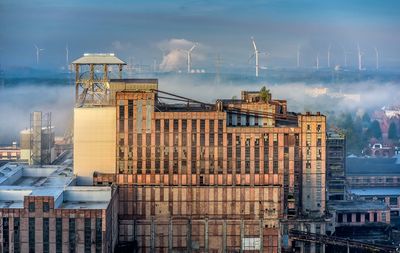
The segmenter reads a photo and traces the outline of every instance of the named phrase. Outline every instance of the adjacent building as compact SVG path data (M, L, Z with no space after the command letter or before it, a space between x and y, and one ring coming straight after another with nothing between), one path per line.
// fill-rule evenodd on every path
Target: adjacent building
M328 131L326 139L326 174L327 196L327 201L334 200L344 200L346 195L346 139L345 134L340 132L341 131Z
M39 111L37 112L32 112L30 116L30 128L22 130L20 133L20 140L21 160L27 162L31 165L48 165L52 163L56 156L54 145L55 135L54 129L51 124L51 113L43 113Z
M31 167L18 164L9 163L0 167L0 252L99 252L104 253L113 251L117 242L117 233L118 225L117 220L118 206L116 192L112 187L95 187L75 186L76 180L71 168L67 166L57 166Z
M21 154L20 148L18 147L16 142L13 142L11 146L0 147L0 161L8 162L12 161L16 161L20 160Z

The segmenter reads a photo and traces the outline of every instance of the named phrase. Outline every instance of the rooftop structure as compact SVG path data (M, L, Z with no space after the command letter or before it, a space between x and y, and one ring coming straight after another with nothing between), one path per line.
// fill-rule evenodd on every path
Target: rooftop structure
M96 64L101 65L105 64L112 65L117 65L121 64L122 65L126 65L126 63L117 57L112 53L86 53L81 57L72 62L72 64L87 65Z
M84 56L72 62L75 67L76 76L75 81L75 95L76 105L80 107L87 106L100 105L108 102L109 91L109 79L116 73L113 70L113 66L117 66L117 77L122 78L122 67L127 64L118 58L113 54L84 54Z
M50 165L55 158L54 140L55 136L54 128L51 124L51 113L47 113L43 114L42 112L38 111L36 112L32 112L30 116L30 128L22 130L20 133L21 159L23 161L25 161L32 165Z
M31 167L25 164L15 163L8 163L0 167L0 187L4 186L33 187L62 187L75 184L75 176L73 173L72 168L67 165L51 166L53 165L38 167Z

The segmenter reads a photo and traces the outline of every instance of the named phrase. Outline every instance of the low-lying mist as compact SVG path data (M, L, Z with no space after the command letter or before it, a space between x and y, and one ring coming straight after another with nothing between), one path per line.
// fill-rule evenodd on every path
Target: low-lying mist
M10 145L12 141L17 141L19 144L19 132L24 129L30 127L30 113L34 111L51 112L52 114L52 125L55 126L56 135L63 135L66 127L70 125L72 121L74 99L73 94L74 94L72 86L50 85L25 83L17 86L13 86L0 89L0 114L2 117L0 125L0 145Z
M353 83L317 84L293 83L273 84L258 82L238 82L232 81L226 82L222 81L218 83L211 79L202 81L183 75L161 77L159 81L159 89L165 91L206 102L213 102L219 98L231 98L235 96L239 99L241 90L260 90L262 86L266 86L271 91L273 99L287 99L289 110L294 112L317 111L331 115L332 113L368 111L381 108L386 105L400 104L400 85L395 83L380 83L372 81ZM70 126L73 118L74 90L73 86L61 85L50 85L43 83L36 84L25 83L15 86L8 86L0 90L0 114L2 118L0 125L0 145L9 145L13 141L19 141L19 131L30 126L30 113L35 111L52 112L52 123L56 128L56 135L63 135L66 128Z

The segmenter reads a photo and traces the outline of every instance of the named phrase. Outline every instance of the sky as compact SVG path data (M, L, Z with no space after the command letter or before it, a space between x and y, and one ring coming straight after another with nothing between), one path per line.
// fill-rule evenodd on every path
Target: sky
M260 51L270 55L260 55L260 66L265 67L296 67L296 50L300 47L301 65L308 68L314 65L318 54L321 67L327 66L327 50L331 47L331 65L344 65L344 51L348 52L348 64L355 67L357 58L356 45L360 44L366 67L375 67L375 46L379 51L381 68L400 67L400 0L352 0L319 1L301 0L242 0L220 1L148 0L144 1L128 0L105 1L101 0L70 0L66 1L54 0L0 0L0 65L5 66L22 66L59 69L66 66L66 45L68 44L70 61L86 53L113 52L123 59L138 64L159 65L164 71L184 69L185 59L184 51L190 48L194 42L200 43L193 53L193 67L214 72L218 54L221 65L226 68L245 67L254 63L248 59L252 52L250 36L254 36ZM36 64L36 53L35 44L44 50L40 52L40 63Z

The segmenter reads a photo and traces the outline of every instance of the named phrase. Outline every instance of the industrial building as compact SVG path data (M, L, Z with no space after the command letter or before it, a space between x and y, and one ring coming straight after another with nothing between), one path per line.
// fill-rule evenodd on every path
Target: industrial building
M400 187L400 156L395 156L391 158L376 158L354 157L348 157L346 160L346 165L347 174L346 178L347 184L349 188L381 187Z
M332 200L344 200L346 197L346 139L345 134L340 132L337 130L335 131L328 131L326 139L326 148L327 152L326 157L326 174L327 196L327 201Z
M73 174L71 167L65 165L57 166L31 167L14 163L8 163L0 168L0 252L12 252L16 253L23 252L99 252L104 253L113 251L117 242L117 220L118 206L116 192L112 187L76 186L76 178Z
M37 112L32 112L30 116L30 128L22 130L20 133L20 140L21 160L27 162L31 165L47 165L51 164L56 157L55 153L54 144L55 135L53 126L51 124L51 113L43 113L39 111Z
M18 147L16 142L13 142L11 146L6 146L0 147L0 161L7 162L20 160L21 154L20 148ZM1 163L0 165L1 167Z
M78 176L78 183L104 185L116 183L119 189L119 244L138 248L144 251L176 252L205 251L209 252L255 250L280 253L282 234L287 237L289 225L301 216L310 224L314 220L320 223L325 213L326 120L324 115L310 113L302 114L287 112L287 101L273 99L269 92L242 92L240 99L218 99L215 104L209 104L159 90L158 81L154 79L122 79L122 67L125 63L112 54L87 54L73 62L76 72L76 106L74 110L74 171ZM118 79L111 79L110 69L117 70ZM312 251L322 246L310 243Z

